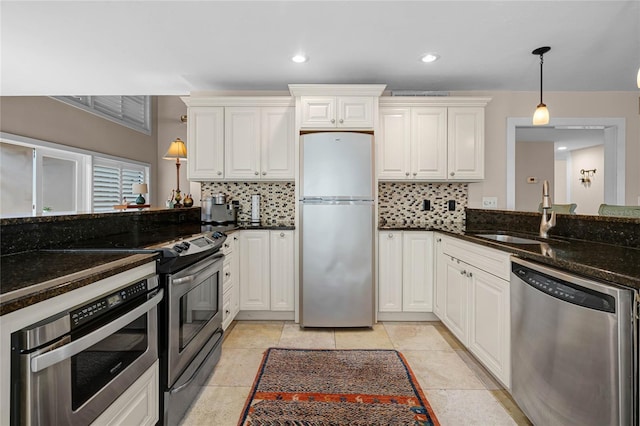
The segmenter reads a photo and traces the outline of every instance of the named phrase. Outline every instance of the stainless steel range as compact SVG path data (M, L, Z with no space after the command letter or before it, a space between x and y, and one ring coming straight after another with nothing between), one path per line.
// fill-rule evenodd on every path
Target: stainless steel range
M222 328L222 271L223 255L219 250L226 238L225 234L217 232L195 236L176 242L164 247L167 251L173 251L178 255L171 261L166 261L159 266L160 278L160 286L166 291L166 299L160 306L160 320L159 329L161 377L160 382L161 391L160 400L160 424L169 425L178 424L203 386L221 356Z

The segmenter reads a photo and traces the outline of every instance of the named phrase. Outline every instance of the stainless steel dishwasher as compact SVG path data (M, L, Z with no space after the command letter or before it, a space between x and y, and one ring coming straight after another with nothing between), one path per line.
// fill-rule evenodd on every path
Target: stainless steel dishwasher
M633 310L637 310L634 291L579 277L517 258L512 258L511 290L511 311L512 397L535 425L638 425L638 320Z

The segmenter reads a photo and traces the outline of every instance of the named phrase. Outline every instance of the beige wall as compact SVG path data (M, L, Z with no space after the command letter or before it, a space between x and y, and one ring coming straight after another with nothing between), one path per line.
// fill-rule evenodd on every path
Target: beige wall
M154 183L157 163L156 121L153 113L151 136L144 134L51 98L42 96L27 96L23 97L0 97L0 130L4 132L115 156L145 162L151 164L150 182ZM152 111L156 110L156 100L152 99ZM154 190L152 197L155 205L157 194ZM149 189L153 191L153 185Z
M571 151L571 179L570 183L571 187L571 198L572 202L577 204L576 213L578 214L597 215L600 204L604 202L604 178L602 172L604 165L604 145L597 146ZM582 176L579 171L582 170L596 169L596 174L590 178L591 182L586 185L582 184L579 180Z
M580 117L620 117L626 120L626 180L625 184L626 204L636 204L640 193L640 172L637 166L640 162L640 130L639 97L638 92L545 92L544 100L549 109L551 117L575 118ZM471 91L469 92L452 92L451 95L470 96L488 96L493 98L485 110L485 178L483 182L469 184L469 206L473 208L481 208L482 196L498 196L498 208L506 208L506 129L508 117L531 117L539 100L537 92L489 92Z
M515 193L516 197L515 204L515 209L521 211L538 211L538 206L542 199L541 194L542 182L547 179L550 183L550 188L554 188L554 142L517 142L515 153L516 157L515 174L516 178ZM535 176L537 183L528 183L527 178Z

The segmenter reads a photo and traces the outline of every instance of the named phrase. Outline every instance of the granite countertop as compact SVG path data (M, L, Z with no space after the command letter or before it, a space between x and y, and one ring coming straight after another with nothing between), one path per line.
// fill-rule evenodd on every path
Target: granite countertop
M515 244L491 240L476 236L480 234L500 233L494 229L467 229L461 221L456 223L436 223L426 224L386 223L378 228L380 231L389 230L417 230L442 232L452 236L493 248L509 252L521 258L537 262L569 272L589 278L602 280L640 290L640 249L576 239L554 237L543 239L533 234L511 232L507 234L544 241L546 245Z

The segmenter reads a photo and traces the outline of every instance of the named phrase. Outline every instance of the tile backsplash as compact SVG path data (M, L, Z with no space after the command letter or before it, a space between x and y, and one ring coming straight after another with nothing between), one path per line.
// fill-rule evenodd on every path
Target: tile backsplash
M379 192L378 197L380 224L416 225L439 224L465 221L465 209L468 203L468 184L460 183L416 183L394 182L379 182L378 187ZM431 209L423 210L425 199L429 201ZM455 201L455 206L454 210L449 210L449 201Z
M237 199L240 203L238 214L238 222L249 222L251 218L251 196L258 193L261 197L260 202L260 215L261 223L265 225L277 224L282 225L293 225L295 213L295 184L291 182L201 182L201 195L202 199L218 193L223 193L227 195L229 202Z

